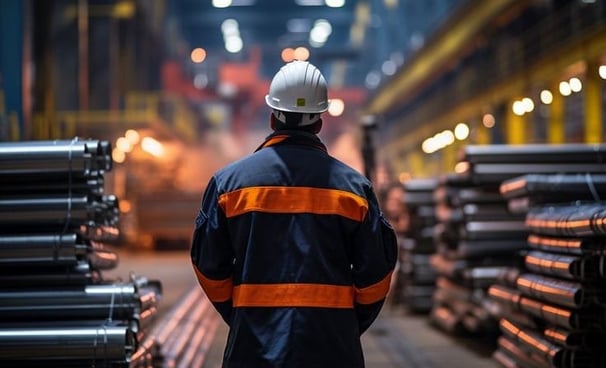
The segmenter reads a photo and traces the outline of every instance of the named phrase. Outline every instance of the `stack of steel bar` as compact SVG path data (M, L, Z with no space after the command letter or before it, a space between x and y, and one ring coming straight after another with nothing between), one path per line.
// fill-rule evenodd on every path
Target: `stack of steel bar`
M430 314L430 319L433 324L448 332L456 334L468 334L472 336L490 336L498 334L498 321L484 307L487 289L503 271L514 264L515 258L511 257L519 250L526 247L525 239L527 235L523 216L511 214L507 209L506 202L499 193L498 178L493 179L488 176L482 176L481 180L472 176L457 174L450 174L441 178L440 182L434 193L437 222L434 233L437 251L431 258L431 264L439 274L436 283L436 290L433 295L434 305Z
M437 185L437 179L411 179L404 184L405 194L404 201L409 217L408 227L400 243L398 279L402 281L397 285L402 296L402 302L411 312L426 313L432 308L432 296L435 289L436 272L430 265L430 257L435 251L433 236L433 228L435 224L435 207L433 197L433 193Z
M157 310L157 299L161 293L161 283L134 276L127 282L104 280L101 272L117 267L118 255L105 246L119 237L118 224L119 214L117 197L104 193L104 174L112 168L110 144L104 141L75 139L69 140L0 143L0 366L11 366L19 362L19 366L93 366L100 367L129 366L132 355L150 327Z
M504 181L500 188L503 196L509 200L511 209L526 214L526 224L530 231L527 241L530 249L524 255L524 263L519 269L510 271L510 277L490 287L489 295L500 306L496 310L501 317L500 328L503 333L498 342L498 347L493 356L502 365L508 367L515 363L519 366L569 368L606 367L606 353L602 347L606 334L606 241L606 204L602 201L606 195L606 175L581 172L570 172L550 175L529 174ZM600 162L605 158L598 156L587 163Z
M552 145L540 144L514 145L473 145L465 147L459 158L458 171L463 176L477 183L488 182L496 183L527 174L584 173L606 173L606 144L578 144L557 144Z
M215 312L210 302L200 287L195 286L176 304L172 308L166 316L154 326L133 356L133 360L143 364L131 365L131 368L152 366L157 368L172 367L180 367L184 368L195 367L201 367L206 359L208 351L220 321L219 315Z

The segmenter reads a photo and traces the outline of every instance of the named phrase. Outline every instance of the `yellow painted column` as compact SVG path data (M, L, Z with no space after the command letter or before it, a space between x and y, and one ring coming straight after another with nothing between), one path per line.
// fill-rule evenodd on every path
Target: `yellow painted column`
M584 133L586 143L599 143L603 141L602 114L602 81L598 73L599 64L595 62L588 62L586 78L584 85L585 97L584 105L585 111L585 123L584 121L585 135Z
M414 177L422 176L425 174L424 171L425 164L424 161L424 157L426 154L420 151L411 151L407 156L407 160L409 171Z
M559 82L554 82L551 89L553 96L553 100L550 106L549 113L549 118L547 128L547 142L553 144L565 143L565 123L564 119L565 109L565 97L559 93Z
M515 114L512 109L513 101L510 101L507 107L506 114L505 135L507 144L523 144L527 142L527 114L520 116Z
M458 144L456 142L446 147L442 151L442 172L448 173L454 171L454 167L456 163L456 156Z

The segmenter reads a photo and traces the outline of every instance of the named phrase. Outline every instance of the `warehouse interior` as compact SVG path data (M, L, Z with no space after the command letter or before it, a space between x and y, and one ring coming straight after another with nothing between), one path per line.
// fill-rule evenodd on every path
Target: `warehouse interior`
M605 367L606 301L605 241L606 151L604 140L606 89L606 2L602 0L275 0L5 0L0 3L0 262L0 365L144 367L173 366L219 368L227 331L194 278L188 255L195 220L206 184L216 170L253 152L270 132L266 96L272 76L289 60L308 60L321 69L328 83L330 104L320 136L330 154L368 177L399 237L399 261L382 315L363 338L367 367L534 367L578 368ZM73 332L74 320L85 321L77 334ZM99 355L101 329L105 358Z

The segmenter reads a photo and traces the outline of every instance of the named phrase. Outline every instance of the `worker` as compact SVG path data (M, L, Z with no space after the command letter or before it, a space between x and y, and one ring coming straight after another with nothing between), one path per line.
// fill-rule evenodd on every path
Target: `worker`
M330 156L318 135L323 124L321 115L328 107L326 80L312 63L297 60L284 65L272 79L266 101L271 109L270 126L274 132L250 155L217 171L208 182L195 223L191 252L193 267L201 287L229 327L229 332L223 358L223 367L271 367L304 368L365 367L360 337L375 320L384 303L397 257L396 237L391 226L383 216L371 184L363 175Z

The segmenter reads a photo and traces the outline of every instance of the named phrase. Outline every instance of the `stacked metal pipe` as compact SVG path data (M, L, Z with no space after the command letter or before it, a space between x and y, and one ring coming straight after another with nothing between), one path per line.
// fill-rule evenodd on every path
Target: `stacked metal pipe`
M549 174L573 172L600 173L606 169L606 145L565 144L561 145L532 144L528 145L496 145L468 146L461 150L456 168L457 173L446 176L438 192L436 237L438 253L432 258L432 264L440 274L437 283L438 287L434 296L436 303L431 315L433 322L449 331L461 331L480 332L495 328L499 331L498 324L488 321L498 321L498 306L487 294L490 287L502 280L518 279L513 276L523 262L523 251L529 248L526 239L530 230L525 224L526 214L518 210L525 207L523 203L512 204L501 195L500 185L505 181L527 174Z
M430 264L430 257L435 251L433 236L433 228L436 222L433 194L437 184L437 179L411 179L404 184L405 196L404 202L409 218L409 224L403 239L400 243L399 258L398 280L402 280L399 291L402 295L402 302L411 312L426 313L432 308L432 296L435 290L435 282L437 274Z
M529 174L504 181L500 187L503 196L509 200L511 210L525 214L525 221L530 233L527 239L529 250L523 254L524 263L517 269L509 271L511 276L490 287L489 294L496 304L495 313L500 316L500 328L503 333L498 342L498 348L492 357L502 365L508 367L514 364L532 367L581 368L606 367L606 353L603 348L606 335L606 256L603 251L606 247L606 205L603 201L606 196L606 175L583 172L570 172L548 175ZM586 165L603 160L600 156L592 158Z
M526 247L525 240L527 232L524 226L524 218L508 212L505 200L500 196L497 183L489 177L484 177L480 180L474 180L459 174L452 174L443 177L435 192L437 224L435 228L436 253L431 257L431 264L439 274L436 284L437 288L433 295L434 303L430 316L431 321L440 328L451 333L476 336L495 335L498 331L497 321L485 309L486 290L496 279L500 273L515 261L510 255L521 249Z
M0 366L74 366L115 367L131 365L131 357L151 326L157 311L157 300L161 293L161 284L135 275L129 281L104 280L102 272L117 267L118 255L105 245L118 239L118 198L104 192L104 174L112 168L110 143L104 141L72 139L67 140L0 143Z
M220 317L214 310L209 300L200 287L196 285L177 303L173 307L165 317L155 325L134 354L131 368L146 367L155 367L159 368L174 367L184 368L195 367L201 367L206 359L209 348L214 337L220 321Z

